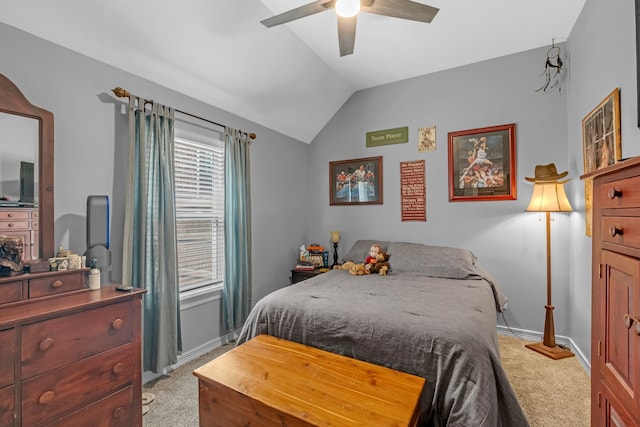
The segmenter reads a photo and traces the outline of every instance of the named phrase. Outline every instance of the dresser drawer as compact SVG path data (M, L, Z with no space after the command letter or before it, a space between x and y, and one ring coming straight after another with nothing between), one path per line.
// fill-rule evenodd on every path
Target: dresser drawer
M84 287L82 273L74 272L73 273L61 274L33 279L29 280L29 298L36 298L70 291L83 289Z
M0 427L7 427L15 425L14 417L15 401L15 388L13 385L0 389Z
M602 217L602 241L633 248L640 248L640 221L638 221L638 217L618 217L612 216L610 217Z
M0 388L14 383L14 365L15 343L15 329L11 329L0 331Z
M22 281L16 281L14 282L4 283L0 284L0 304L8 303L22 300Z
M22 347L21 371L24 379L68 364L117 346L130 342L133 335L132 300L120 303L106 306L92 310L52 319L22 327Z
M129 427L139 425L139 422L134 421L136 416L140 412L132 407L133 395L133 387L128 387L95 403L71 415L51 424L46 427L91 426L92 427Z
M24 426L41 426L58 419L64 415L84 407L115 392L119 389L131 385L134 365L133 359L134 347L132 343L110 350L25 381L22 386L22 422ZM94 425L97 420L93 422L84 425Z
M25 230L29 229L29 221L17 221L11 220L13 221L0 221L0 231L6 232L4 231L21 230Z
M629 208L640 207L640 176L608 182L605 182L601 184L598 197L602 208Z
M0 210L0 220L3 221L11 220L9 221L18 220L23 220L21 219L28 220L30 217L30 210Z

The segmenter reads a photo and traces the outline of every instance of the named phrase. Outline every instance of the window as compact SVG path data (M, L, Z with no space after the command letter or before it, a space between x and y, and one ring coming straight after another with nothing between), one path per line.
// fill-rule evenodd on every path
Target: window
M224 149L223 142L217 139L204 143L176 136L174 152L177 238L179 287L181 292L205 286L222 283L224 272Z

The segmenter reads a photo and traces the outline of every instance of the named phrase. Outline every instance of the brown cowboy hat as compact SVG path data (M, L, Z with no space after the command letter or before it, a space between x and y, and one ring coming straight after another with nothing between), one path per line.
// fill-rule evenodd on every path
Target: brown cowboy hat
M532 182L549 182L556 181L565 177L568 175L568 171L563 172L558 174L556 167L554 163L551 163L547 165L535 165L535 178L525 177L526 180Z

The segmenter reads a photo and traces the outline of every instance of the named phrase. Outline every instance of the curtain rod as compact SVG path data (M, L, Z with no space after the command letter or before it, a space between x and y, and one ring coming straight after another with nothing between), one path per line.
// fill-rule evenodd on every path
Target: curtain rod
M226 128L226 126L222 124L216 122L196 115L183 111L175 109L176 112L198 119L207 122L221 127ZM131 93L120 87L117 87L111 90L118 97L130 97ZM248 135L251 140L256 139L256 133L249 133ZM152 102L154 101L149 101Z

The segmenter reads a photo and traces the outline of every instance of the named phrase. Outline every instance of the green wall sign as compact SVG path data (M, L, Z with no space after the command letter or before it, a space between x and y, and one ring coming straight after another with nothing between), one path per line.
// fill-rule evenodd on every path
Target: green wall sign
M408 127L397 128L370 132L366 132L366 147L374 147L393 144L406 143L408 142Z

